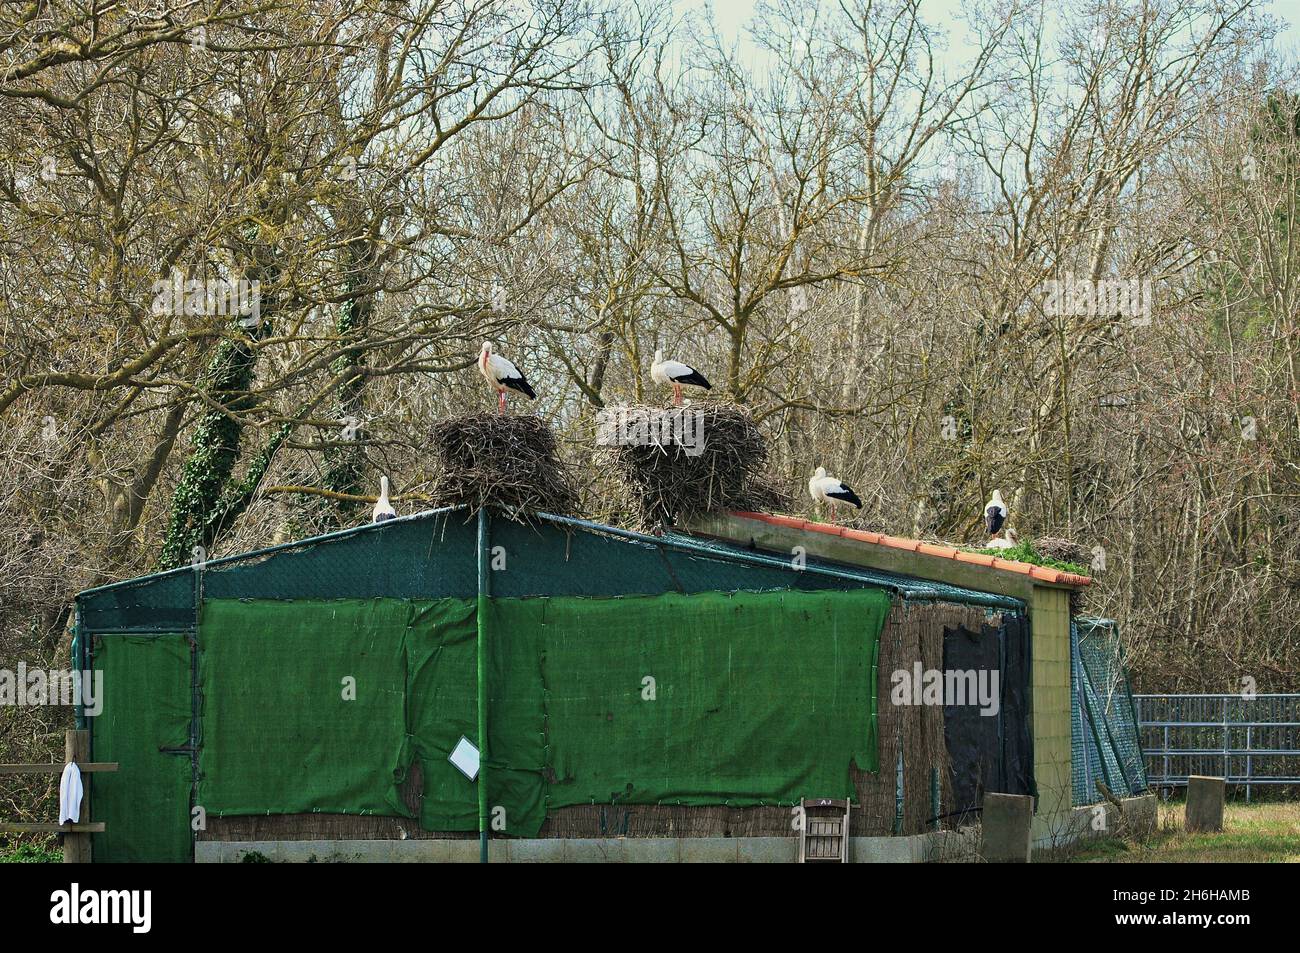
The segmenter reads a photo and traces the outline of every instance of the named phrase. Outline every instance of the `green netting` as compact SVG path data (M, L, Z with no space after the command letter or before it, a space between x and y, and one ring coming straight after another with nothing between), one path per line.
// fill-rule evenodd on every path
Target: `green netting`
M400 599L473 598L477 591L474 524L469 512L441 510L345 531L209 563L200 569L185 568L86 591L77 598L82 627L87 630L186 631L195 628L195 593L201 590L204 599L276 599L391 598ZM806 572L793 568L787 554L764 554L726 543L681 536L625 538L595 523L555 519L529 525L496 518L491 531L493 546L508 554L508 571L494 574L494 597L569 596L609 597L740 590L757 591L886 588L910 600L932 599L1017 609L1023 605L1012 598L808 558Z
M82 627L90 631L142 630L163 633L190 632L194 625L194 579L189 571L183 571L149 576L81 594L78 599Z
M880 589L847 592L718 593L599 600L568 597L493 601L489 621L487 794L511 835L535 836L551 807L597 802L755 805L794 802L801 796L852 796L849 765L876 770L876 646L891 597ZM295 602L216 600L205 605L200 631L203 729L199 802L212 814L328 812L406 814L397 788L409 764L418 760L422 781L421 824L429 830L476 830L477 788L446 760L460 737L476 738L476 615L469 599L425 602L394 600ZM341 681L356 678L356 701L341 698Z
M412 624L406 652L408 674L408 693L405 709L413 759L418 759L424 794L420 809L420 825L431 830L477 830L477 788L447 759L462 736L474 742L477 736L476 651L476 601L465 599L446 599L412 605Z
M411 609L403 600L344 600L321 602L214 600L205 602L199 628L201 705L199 804L212 815L274 812L405 813L395 787L406 752L404 650Z
M503 626L541 633L551 806L610 802L750 805L794 802L801 796L851 797L850 762L865 770L876 770L874 665L877 642L890 601L886 592L871 590L852 593L711 594L597 601L554 599L499 605Z
M118 772L87 775L91 784L93 819L105 822L105 833L93 835L93 857L96 862L154 861L159 862L188 861L192 856L189 818L192 765L189 752L191 717L191 652L188 637L176 634L149 636L104 634L93 640L93 666L103 673L103 709L91 722L94 760L120 763Z
M1114 793L1121 796L1141 794L1148 786L1134 708L1117 628L1113 621L1101 619L1079 618L1071 623L1072 683L1072 706L1071 713L1073 800L1076 805L1096 803L1102 798L1095 784L1100 780Z

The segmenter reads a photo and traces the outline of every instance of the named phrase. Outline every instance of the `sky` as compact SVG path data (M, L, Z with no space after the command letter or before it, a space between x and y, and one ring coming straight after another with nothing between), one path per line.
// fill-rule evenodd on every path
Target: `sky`
M753 13L757 0L710 0L715 19L724 37L739 38L746 23ZM1288 46L1294 51L1300 46L1300 11L1291 0L1275 0L1266 10L1276 19L1287 21L1285 28L1279 39L1279 45ZM923 17L931 22L951 21L966 5L965 0L922 0L921 9ZM707 0L676 0L680 10L703 10ZM952 30L951 38L953 54L959 54L962 48L961 30ZM808 2L828 2L828 0L808 0Z

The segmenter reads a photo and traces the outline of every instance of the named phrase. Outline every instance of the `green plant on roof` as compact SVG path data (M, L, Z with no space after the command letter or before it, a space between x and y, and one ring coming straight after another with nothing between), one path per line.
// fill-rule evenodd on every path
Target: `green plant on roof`
M1035 550L1032 540L1026 540L1010 548L976 548L969 551L985 555L991 555L1004 560L1022 562L1084 576L1091 575L1089 567L1074 563L1057 560L1041 555Z

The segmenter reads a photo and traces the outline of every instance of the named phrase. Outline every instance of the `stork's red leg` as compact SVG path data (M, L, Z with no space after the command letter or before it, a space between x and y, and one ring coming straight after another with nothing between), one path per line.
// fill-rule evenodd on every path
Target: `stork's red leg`
M680 384L675 383L673 384L674 394L674 402L676 406L682 406L682 392Z
M506 394L504 390L499 391L499 405L498 410L499 416L503 416L506 408Z

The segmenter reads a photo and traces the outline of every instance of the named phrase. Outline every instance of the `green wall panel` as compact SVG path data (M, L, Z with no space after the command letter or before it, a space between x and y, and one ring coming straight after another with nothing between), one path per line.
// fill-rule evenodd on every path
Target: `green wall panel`
M204 603L199 633L202 704L199 803L212 815L305 812L405 814L397 789L406 757L405 713L406 689L404 650L411 610L409 602L388 599L346 600L325 601L213 600Z
M488 621L488 801L499 830L519 836L536 835L550 807L589 803L771 804L811 796L851 796L850 765L876 769L874 662L890 595L878 589L845 592L717 593L607 599L559 598L493 600ZM476 603L455 598L416 602L377 599L324 601L214 600L205 604L200 628L202 708L199 802L213 815L304 812L408 814L397 788L413 764L422 778L421 824L429 830L477 830L477 787L447 761L460 736L476 740ZM356 698L344 698L343 679L355 678Z
M103 676L103 709L91 722L93 759L100 762L119 762L118 772L87 774L92 793L91 820L105 822L105 833L92 835L93 859L98 862L178 862L191 860L190 801L193 769L188 750L170 752L159 749L188 749L191 725L191 650L188 638L180 634L152 635L99 634L92 642L93 665Z

